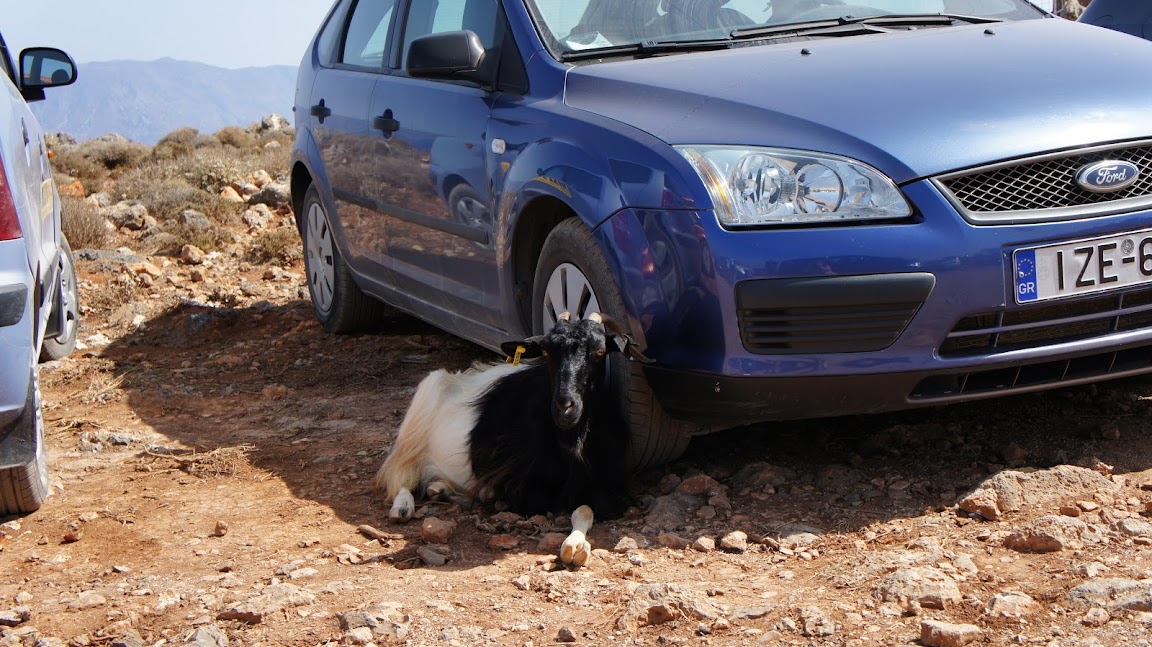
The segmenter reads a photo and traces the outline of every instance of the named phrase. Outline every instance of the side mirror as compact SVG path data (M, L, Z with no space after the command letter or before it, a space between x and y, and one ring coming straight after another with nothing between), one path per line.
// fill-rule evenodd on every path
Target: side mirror
M51 48L27 48L20 53L20 63L21 77L20 81L21 91L27 101L43 100L44 96L43 88L68 85L74 83L77 77L77 66L69 55L59 49Z
M492 87L494 80L489 69L493 67L485 64L488 53L476 32L468 30L458 30L427 35L414 39L409 46L407 61L407 72L411 77L451 80L466 80L475 82L486 88Z

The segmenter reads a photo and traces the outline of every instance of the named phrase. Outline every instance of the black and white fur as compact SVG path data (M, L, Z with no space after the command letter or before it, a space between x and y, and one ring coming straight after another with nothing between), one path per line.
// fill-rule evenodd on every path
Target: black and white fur
M607 354L621 351L630 358L648 361L610 318L597 314L573 322L565 312L548 334L503 345L510 357L519 346L521 359L543 358L542 363L488 365L461 372L434 371L420 383L401 426L393 449L373 481L393 502L389 515L395 522L410 520L415 508L414 490L432 498L472 497L504 501L512 511L525 515L572 510L572 533L562 545L560 559L567 565L583 566L591 550L586 537L596 515L607 518L621 515L629 499L627 460L629 429L622 404L608 382Z

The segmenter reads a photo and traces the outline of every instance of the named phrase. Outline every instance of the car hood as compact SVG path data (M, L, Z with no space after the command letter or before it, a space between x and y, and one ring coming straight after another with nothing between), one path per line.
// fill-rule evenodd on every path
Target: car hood
M834 38L584 65L571 68L566 79L565 104L635 126L671 144L734 144L775 146L840 154L869 163L900 182L1018 156L1103 142L1152 137L1152 43L1114 32L1059 19L1036 20Z

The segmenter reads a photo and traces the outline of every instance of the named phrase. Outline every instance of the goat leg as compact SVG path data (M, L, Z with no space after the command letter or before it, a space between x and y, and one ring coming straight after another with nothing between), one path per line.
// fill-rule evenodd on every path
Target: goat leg
M560 558L565 565L573 567L580 567L585 564L591 552L591 545L586 539L586 535L592 527L594 519L593 511L588 505L582 505L573 512L571 518L573 530L563 543L561 547Z

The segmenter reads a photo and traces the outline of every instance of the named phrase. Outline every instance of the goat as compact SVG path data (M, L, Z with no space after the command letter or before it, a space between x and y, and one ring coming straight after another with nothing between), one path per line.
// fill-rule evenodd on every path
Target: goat
M586 539L595 515L610 518L621 515L628 500L627 452L630 434L622 406L610 384L607 353L622 352L630 359L649 361L611 318L597 313L575 322L564 312L548 334L502 345L502 349L517 360L541 357L546 361L529 364L509 363L475 367L463 372L434 371L421 381L399 429L393 448L372 483L393 501L389 517L398 522L410 520L415 508L414 489L430 498L463 501L470 499L505 501L511 510L524 515L572 510L572 532L561 547L560 558L565 565L583 566L592 548Z

